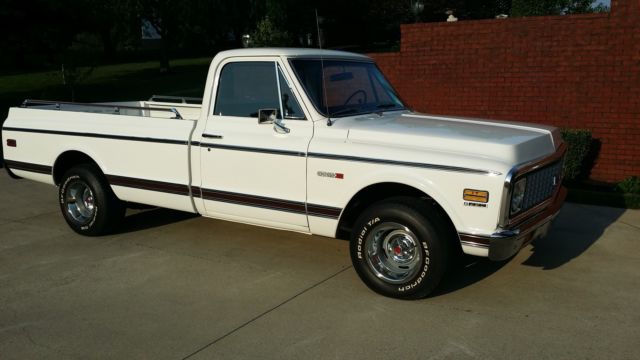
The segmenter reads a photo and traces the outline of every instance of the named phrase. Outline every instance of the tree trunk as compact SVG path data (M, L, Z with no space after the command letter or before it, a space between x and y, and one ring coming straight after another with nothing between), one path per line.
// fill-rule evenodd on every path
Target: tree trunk
M170 45L169 40L167 36L167 32L162 28L160 32L161 38L161 46L160 69L160 73L166 73L170 71L169 52Z
M114 42L112 38L110 29L106 28L102 28L100 32L100 36L102 40L104 53L105 57L108 61L112 61L114 59L116 51Z

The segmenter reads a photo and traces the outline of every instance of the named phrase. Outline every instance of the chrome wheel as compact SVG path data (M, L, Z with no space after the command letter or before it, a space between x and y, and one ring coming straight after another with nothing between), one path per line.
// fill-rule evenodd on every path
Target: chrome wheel
M422 249L415 234L405 226L394 222L385 222L376 226L369 233L365 241L365 251L367 263L377 277L389 283L397 284L405 282L414 277L419 270L422 259Z
M66 210L69 215L77 222L83 224L88 222L93 218L95 210L95 199L92 191L86 183L80 181L76 181L68 186L64 195Z

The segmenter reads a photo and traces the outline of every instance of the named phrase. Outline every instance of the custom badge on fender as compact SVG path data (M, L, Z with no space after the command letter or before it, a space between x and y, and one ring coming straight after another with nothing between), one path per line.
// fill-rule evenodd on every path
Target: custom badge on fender
M488 191L469 189L464 189L463 194L464 206L481 207L486 208L489 198L489 193Z
M318 171L317 174L317 175L321 177L325 177L337 179L344 179L344 174L342 173L338 173L322 171Z

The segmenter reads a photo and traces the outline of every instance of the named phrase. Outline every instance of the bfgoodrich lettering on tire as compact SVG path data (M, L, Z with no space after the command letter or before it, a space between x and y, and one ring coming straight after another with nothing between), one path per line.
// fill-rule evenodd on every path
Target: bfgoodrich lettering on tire
M112 191L98 168L88 164L84 164L72 168L65 173L59 187L59 201L62 214L69 226L79 234L90 236L103 235L114 231L120 223L124 215L125 208Z
M356 222L352 233L350 245L351 258L356 272L369 288L383 295L396 298L411 299L424 297L434 290L442 278L446 270L450 247L447 243L448 234L443 217L434 207L419 199L399 197L378 202L363 212Z

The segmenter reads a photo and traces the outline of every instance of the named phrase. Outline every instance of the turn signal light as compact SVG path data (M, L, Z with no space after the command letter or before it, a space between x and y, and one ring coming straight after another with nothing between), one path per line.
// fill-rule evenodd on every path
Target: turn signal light
M6 142L7 146L10 147L16 147L17 145L17 143L15 139L7 139Z
M483 203L487 203L489 199L489 193L488 191L484 191L471 189L464 189L463 194L463 199L466 201L470 201Z

